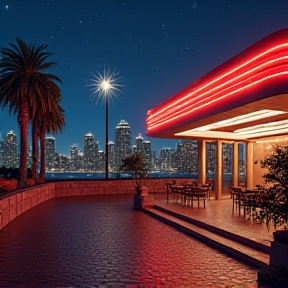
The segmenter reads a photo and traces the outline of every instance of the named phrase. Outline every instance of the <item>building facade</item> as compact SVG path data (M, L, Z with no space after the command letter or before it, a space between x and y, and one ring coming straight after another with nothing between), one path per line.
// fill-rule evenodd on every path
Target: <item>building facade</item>
M119 169L122 162L122 159L126 156L130 155L132 151L131 142L131 130L129 125L125 120L121 120L119 124L116 126L115 131L115 161L116 171L119 172Z
M198 148L197 141L189 140L183 140L178 142L174 158L175 168L176 168L178 173L189 174L198 174Z
M45 138L45 167L46 171L54 171L55 167L55 160L56 156L55 149L55 137L51 136L49 136Z
M93 134L91 133L87 133L84 137L84 151L85 167L85 171L90 172L95 172L99 170L98 151L98 143L94 138Z
M7 134L4 140L1 140L0 152L1 156L0 155L1 166L5 166L7 168L15 168L19 167L18 147L17 142L17 138L15 132L11 130Z

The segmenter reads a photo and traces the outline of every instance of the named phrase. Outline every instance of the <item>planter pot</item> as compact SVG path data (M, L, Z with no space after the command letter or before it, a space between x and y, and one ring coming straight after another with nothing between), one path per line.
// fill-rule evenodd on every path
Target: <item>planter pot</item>
M136 194L144 196L148 196L148 187L144 186L137 186L136 189Z
M264 267L257 272L257 276L258 288L287 288L288 286L288 269L284 266L280 264L273 264L275 265L270 265L266 267Z
M143 196L148 196L148 187L145 186L141 186L140 189L142 197Z
M277 264L284 265L287 269L288 267L288 230L284 230L282 231L277 231L273 233L274 237L274 241L271 243L270 258L270 265Z
M133 206L134 210L142 210L146 208L153 207L154 203L154 196L150 195L144 195L134 194L134 201Z
M269 285L271 284L264 285L264 284L262 285L258 285L258 288L287 288L287 284L277 284Z

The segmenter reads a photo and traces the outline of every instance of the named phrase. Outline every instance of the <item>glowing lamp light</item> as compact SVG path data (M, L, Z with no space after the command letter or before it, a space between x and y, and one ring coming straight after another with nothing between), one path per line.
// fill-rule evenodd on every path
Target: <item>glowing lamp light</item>
M92 84L87 85L92 88L90 89L91 93L90 98L91 96L91 100L98 98L95 104L96 106L101 98L103 102L107 96L109 98L113 101L113 96L119 98L119 93L122 91L118 88L124 86L118 83L117 82L122 78L120 77L119 76L119 72L114 71L111 74L109 68L108 70L104 69L104 73L102 74L98 72L97 74L91 73L94 76L91 80Z
M109 80L103 80L100 85L101 85L101 89L105 91L106 92L112 87L109 82Z
M103 76L101 73L95 74L91 73L95 78L91 79L92 83L88 86L92 87L90 91L92 92L90 96L93 101L97 96L98 98L95 105L96 105L100 99L105 100L106 115L105 128L106 133L105 134L105 179L108 180L108 151L109 144L108 137L108 114L109 110L108 107L109 101L109 97L113 102L113 96L118 97L120 91L119 87L124 86L117 83L117 81L122 78L119 76L119 72L113 72L110 74L109 68L108 70L104 70Z

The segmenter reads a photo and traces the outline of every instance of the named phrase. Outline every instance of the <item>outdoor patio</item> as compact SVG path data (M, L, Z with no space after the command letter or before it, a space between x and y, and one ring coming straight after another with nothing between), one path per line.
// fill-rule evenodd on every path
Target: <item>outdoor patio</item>
M198 209L196 204L193 208L188 205L183 206L179 203L174 203L173 195L169 194L169 201L167 204L167 194L154 195L154 203L159 206L181 214L205 223L228 231L241 236L269 246L273 240L273 234L274 230L272 226L268 229L264 223L254 223L246 217L244 220L243 210L240 215L237 211L232 212L232 200L229 195L225 195L222 200L214 200L213 195L210 200L206 201L206 209L202 205Z

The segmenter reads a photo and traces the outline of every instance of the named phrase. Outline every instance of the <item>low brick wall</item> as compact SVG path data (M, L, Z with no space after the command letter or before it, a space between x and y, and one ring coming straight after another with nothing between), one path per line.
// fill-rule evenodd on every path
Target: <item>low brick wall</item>
M5 195L0 198L0 230L15 218L24 212L37 205L47 200L55 197L55 192L54 183L49 183L38 186L19 190Z
M50 183L34 186L24 189L18 190L2 196L0 196L0 230L4 227L11 221L21 214L33 207L45 201L55 197L86 195L111 194L136 194L135 181L131 180L124 180L102 181L98 181L67 181ZM145 181L145 185L147 186L150 193L166 193L166 181L162 179L150 179ZM177 183L187 182L187 179L177 179ZM169 183L172 179L168 179Z

